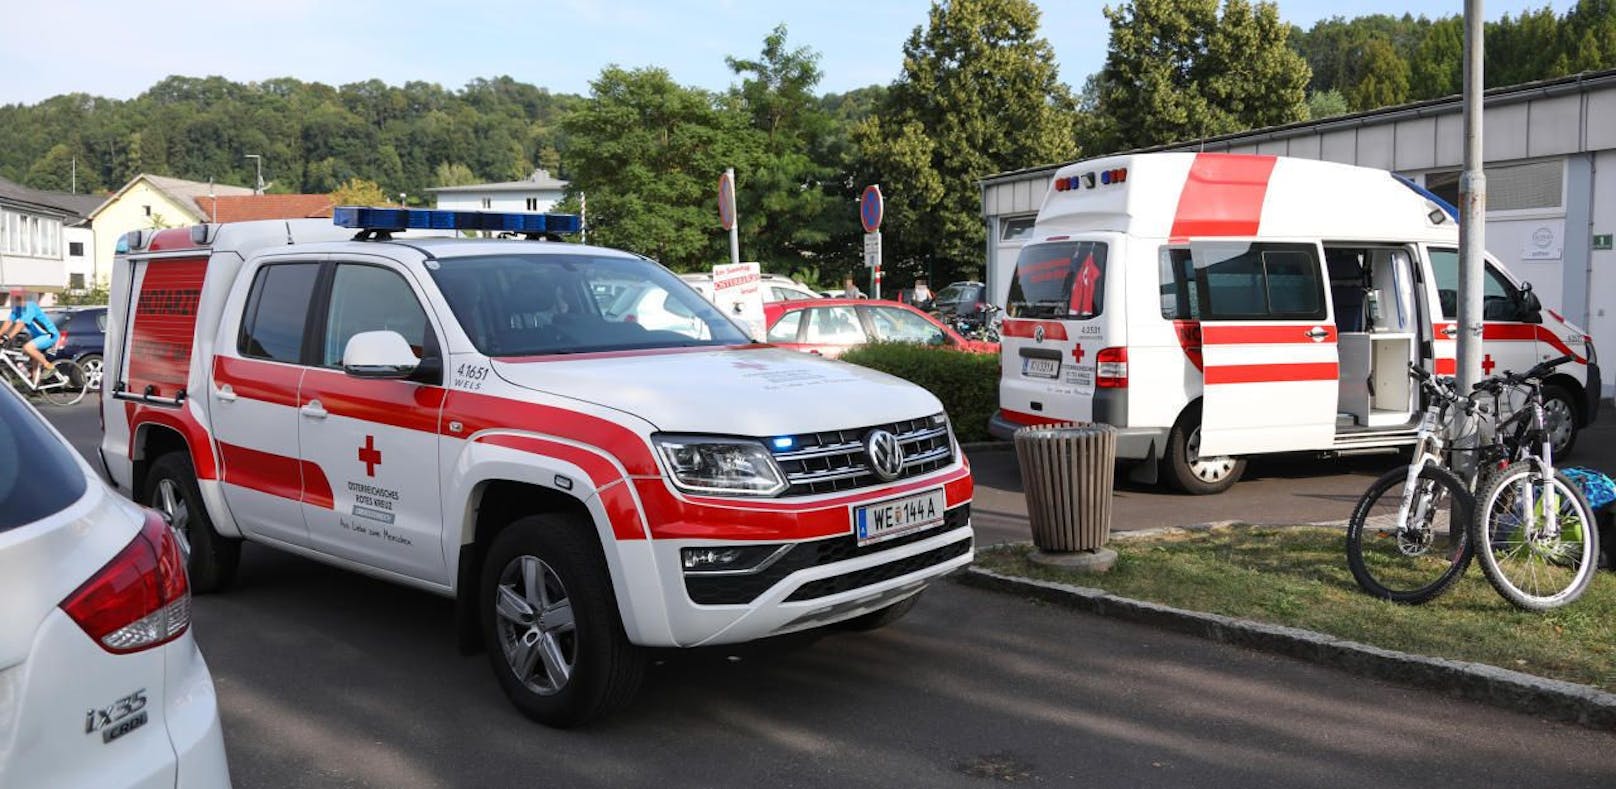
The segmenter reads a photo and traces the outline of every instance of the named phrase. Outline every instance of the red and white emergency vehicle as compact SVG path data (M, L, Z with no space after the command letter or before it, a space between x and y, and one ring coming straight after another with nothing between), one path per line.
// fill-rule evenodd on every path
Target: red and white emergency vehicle
M989 428L1006 438L1019 426L1069 420L1105 422L1119 428L1118 457L1139 460L1134 476L1153 482L1159 468L1174 485L1194 493L1220 493L1240 478L1246 455L1292 451L1354 452L1411 444L1421 410L1407 371L1411 362L1442 375L1456 371L1458 253L1456 211L1439 198L1388 171L1276 156L1157 152L1069 164L1057 172L1012 278L1002 336L1000 409ZM1599 376L1591 337L1539 303L1531 288L1489 257L1485 275L1484 371L1525 370L1544 359L1570 354L1577 361L1549 380L1545 392L1558 456L1597 413Z
M499 681L517 708L552 726L580 723L627 702L643 674L643 648L733 643L828 625L874 628L905 614L929 581L972 560L972 478L938 400L916 386L872 371L759 344L675 275L648 259L619 251L557 242L553 232L575 230L577 217L342 208L333 224L309 220L237 223L129 234L115 265L107 345L102 460L118 488L163 510L188 545L192 586L202 592L230 585L243 538L456 599L462 646L486 648ZM606 310L627 290L650 288L700 320L683 330L647 327ZM419 238L405 229L516 231L523 239Z

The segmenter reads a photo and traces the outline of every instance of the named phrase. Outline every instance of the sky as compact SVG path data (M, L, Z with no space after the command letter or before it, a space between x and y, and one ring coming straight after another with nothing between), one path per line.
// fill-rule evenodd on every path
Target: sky
M456 89L475 78L505 75L558 92L588 94L590 81L607 65L663 67L678 83L721 91L735 82L724 56L756 57L768 32L784 22L791 47L807 46L820 53L821 93L892 82L900 72L902 43L925 20L931 0L525 0L439 0L0 0L0 104L34 103L54 95L77 92L118 99L131 99L168 75L219 76L245 82L286 76L336 85L376 78L394 86L419 79ZM1043 12L1041 33L1052 43L1063 81L1076 88L1103 64L1109 34L1102 3L1091 0L1034 0ZM1278 0L1281 17L1303 28L1335 14L1410 13L1435 17L1462 12L1461 0ZM1575 0L1490 0L1484 4L1489 19L1549 5L1562 14Z

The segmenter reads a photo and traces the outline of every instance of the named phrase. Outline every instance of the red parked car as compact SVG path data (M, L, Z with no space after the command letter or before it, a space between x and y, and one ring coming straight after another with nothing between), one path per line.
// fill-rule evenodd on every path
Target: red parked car
M767 341L775 345L833 358L850 348L874 341L891 341L938 345L976 353L999 353L999 344L990 342L969 340L931 316L908 305L894 301L838 298L765 303L764 308L768 328Z

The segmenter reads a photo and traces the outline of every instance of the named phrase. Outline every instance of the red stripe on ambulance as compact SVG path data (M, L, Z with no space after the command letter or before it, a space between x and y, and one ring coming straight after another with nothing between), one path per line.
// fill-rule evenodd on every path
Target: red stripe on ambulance
M330 510L334 508L334 498L329 482L318 465L310 461L265 452L217 441L224 468L223 480L227 483Z
M1198 154L1193 162L1179 200L1170 236L1177 238L1257 235L1269 181L1276 162L1275 156L1231 154Z
M1300 326L1296 325L1276 326L1235 326L1204 323L1201 330L1203 344L1231 345L1240 344L1298 344L1333 343L1337 341L1337 329L1334 325ZM1315 338L1307 333L1323 329L1325 335Z
M1043 326L1045 339L1063 341L1068 339L1066 328L1061 322L1048 321L1006 319L1003 323L1001 330L1001 336L1035 339L1037 327Z
M1339 379L1339 365L1332 362L1309 363L1211 366L1204 371L1204 381L1207 385L1222 384L1261 383L1301 381L1335 381Z

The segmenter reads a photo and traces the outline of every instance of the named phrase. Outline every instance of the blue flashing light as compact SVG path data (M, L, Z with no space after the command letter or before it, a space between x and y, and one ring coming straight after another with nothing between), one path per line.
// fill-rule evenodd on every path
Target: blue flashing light
M577 233L582 226L578 215L554 213L542 214L463 211L435 209L382 208L344 206L333 209L333 223L338 226L355 229L382 231L400 231L412 229L525 233Z
M1395 173L1391 173L1393 178L1418 194L1435 204L1455 222L1459 219L1458 210L1455 206L1423 187L1415 183L1411 178Z
M773 447L778 450L790 450L794 445L794 439L791 437L777 437L772 440Z

